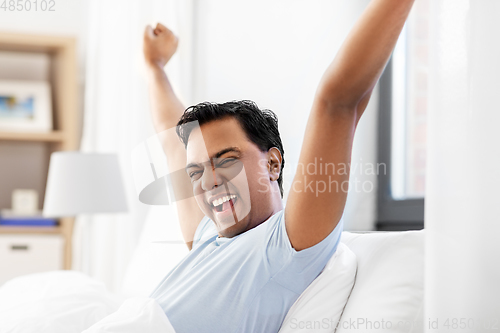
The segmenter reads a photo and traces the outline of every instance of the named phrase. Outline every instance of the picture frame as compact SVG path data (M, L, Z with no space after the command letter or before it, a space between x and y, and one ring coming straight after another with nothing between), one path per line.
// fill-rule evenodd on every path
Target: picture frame
M52 131L52 112L51 89L50 84L44 81L0 80L0 131L21 132L48 132Z

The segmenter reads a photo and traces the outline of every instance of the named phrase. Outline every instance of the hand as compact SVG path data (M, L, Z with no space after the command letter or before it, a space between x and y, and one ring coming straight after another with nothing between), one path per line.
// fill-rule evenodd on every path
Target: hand
M144 31L144 39L143 50L146 63L149 66L155 66L163 68L175 53L178 45L178 38L173 33L173 32L159 22L154 30L149 24Z

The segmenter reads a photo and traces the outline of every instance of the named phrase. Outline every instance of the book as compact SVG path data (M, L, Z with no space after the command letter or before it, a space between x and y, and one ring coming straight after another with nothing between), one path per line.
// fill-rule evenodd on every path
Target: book
M41 212L36 214L28 215L24 215L16 213L12 211L6 210L2 210L0 213L0 225L7 226L51 226L53 227L58 225L58 220L51 218L46 218L42 216Z

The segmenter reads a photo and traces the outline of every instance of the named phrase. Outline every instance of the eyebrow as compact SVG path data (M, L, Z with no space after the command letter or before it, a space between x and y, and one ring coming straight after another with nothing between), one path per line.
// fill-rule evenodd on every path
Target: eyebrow
M211 160L215 158L218 158L222 156L227 153L231 152L235 152L239 154L241 154L241 150L239 148L235 147L229 147L224 149L223 149L216 153L211 156L210 159ZM189 168L195 167L199 167L201 165L197 163L189 163L185 168L186 172Z

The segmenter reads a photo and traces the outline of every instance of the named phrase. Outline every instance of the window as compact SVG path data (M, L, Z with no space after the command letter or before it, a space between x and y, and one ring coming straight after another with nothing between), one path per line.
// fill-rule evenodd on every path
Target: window
M387 173L379 176L378 207L378 217L377 230L400 230L423 229L425 185L427 115L429 51L429 0L421 0L416 3L396 47L391 60L386 69L380 83L379 134L379 163L384 163L387 167Z

